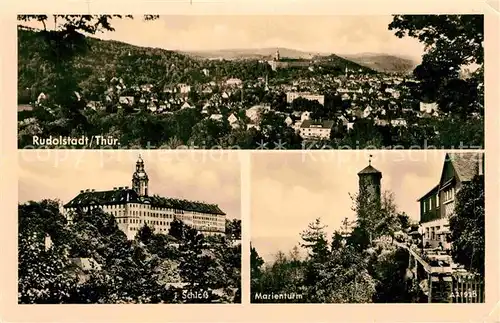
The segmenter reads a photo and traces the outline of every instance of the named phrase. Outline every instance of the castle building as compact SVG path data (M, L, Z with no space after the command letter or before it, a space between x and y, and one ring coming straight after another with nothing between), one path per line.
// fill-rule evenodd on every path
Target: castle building
M366 194L368 199L364 200L369 203L373 202L380 203L381 199L381 185L382 173L376 169L371 165L371 154L370 156L369 165L362 170L358 173L359 181L359 190L360 194Z
M70 221L73 213L77 210L87 211L92 209L99 208L113 216L116 220L120 229L126 234L128 239L133 239L142 226L147 225L153 229L155 233L162 233L167 234L173 221L177 219L194 228L205 235L225 235L225 224L226 214L215 204L210 204L186 200L163 197L156 195L149 195L148 187L149 181L142 158L139 156L136 165L135 171L132 176L132 189L127 186L121 187L115 187L111 190L103 191L96 191L92 189L81 190L79 194L64 206L64 212Z
M423 235L423 243L431 248L439 247L440 243L444 249L452 248L447 241L447 237L450 233L449 228L449 217L454 213L455 207L455 199L456 195L460 190L464 183L471 181L477 175L484 176L484 153L448 153L445 158L439 182L418 200L420 207L420 229Z

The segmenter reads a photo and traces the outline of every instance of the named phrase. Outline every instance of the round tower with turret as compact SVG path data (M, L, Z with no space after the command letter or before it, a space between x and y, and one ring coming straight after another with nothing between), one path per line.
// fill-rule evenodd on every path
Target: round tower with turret
M368 195L365 201L370 202L380 202L381 198L381 185L382 173L376 169L371 165L371 157L370 155L369 165L362 170L358 173L359 181L359 193Z

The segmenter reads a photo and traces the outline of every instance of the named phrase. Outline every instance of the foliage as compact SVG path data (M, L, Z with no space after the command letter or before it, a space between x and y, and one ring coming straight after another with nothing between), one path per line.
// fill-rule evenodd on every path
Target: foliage
M353 198L355 210L357 214L357 221L351 223L346 217L342 222L341 230L333 233L331 240L328 239L320 217L310 224L301 234L302 241L301 245L308 253L306 259L301 259L297 247L287 256L281 252L277 254L273 263L265 263L252 246L251 250L251 282L252 302L291 302L314 303L336 303L411 302L414 296L406 279L406 271L409 255L389 244L384 244L376 239L385 236L393 236L396 231L408 226L408 216L403 213L398 213L393 194L385 191L380 199L366 199L366 192L361 192ZM267 300L257 296L265 294L292 295L301 295L292 299Z
M483 90L480 86L484 81L484 50L483 46L484 38L484 15L395 15L389 27L400 38L406 36L416 38L425 45L426 52L423 57L422 62L414 71L414 75L421 81L420 94L425 99L438 102L442 111L465 117L474 112L483 113ZM464 66L474 65L480 66L477 71L464 79L459 78L460 69Z
M70 222L60 213L57 201L40 201L19 205L19 303L164 303L187 302L236 302L240 296L241 246L223 238L206 238L195 230L178 220L173 221L169 235L156 233L146 225L140 228L134 240L129 240L119 227L113 216L96 209L86 211L78 210L72 213ZM208 297L201 299L185 299L180 296L187 291L199 291L206 290ZM188 283L184 288L172 287L172 284ZM53 244L47 244L46 239L50 239Z
M237 219L226 219L225 223L226 227L225 232L227 237L232 240L240 240L241 238L241 220Z
M484 180L484 176L476 176L471 182L465 183L457 194L455 208L453 215L449 218L452 244L452 254L454 261L464 265L467 269L478 273L484 275L485 261L485 223Z

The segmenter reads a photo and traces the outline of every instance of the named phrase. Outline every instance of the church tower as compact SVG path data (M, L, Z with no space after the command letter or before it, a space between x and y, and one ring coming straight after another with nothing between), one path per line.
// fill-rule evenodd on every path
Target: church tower
M369 203L374 202L380 203L381 199L381 185L382 173L376 169L371 165L371 159L372 155L370 154L369 165L362 170L358 173L359 181L359 194L366 194L368 199L364 200Z
M136 163L136 169L133 175L132 182L132 189L136 191L137 192L139 196L148 196L148 183L149 181L148 176L144 168L144 163L140 155Z
M279 49L277 49L275 55L274 60L276 61L280 61L280 54Z

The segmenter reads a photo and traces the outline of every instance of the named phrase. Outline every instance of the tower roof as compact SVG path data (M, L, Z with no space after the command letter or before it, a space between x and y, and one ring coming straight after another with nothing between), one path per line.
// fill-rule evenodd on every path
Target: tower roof
M374 166L369 165L359 172L358 175L375 174L380 174L382 173L373 167Z

